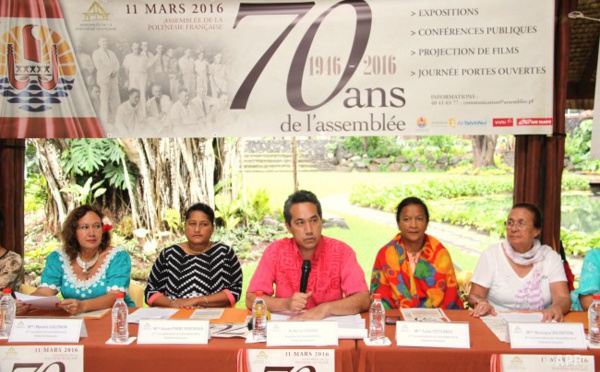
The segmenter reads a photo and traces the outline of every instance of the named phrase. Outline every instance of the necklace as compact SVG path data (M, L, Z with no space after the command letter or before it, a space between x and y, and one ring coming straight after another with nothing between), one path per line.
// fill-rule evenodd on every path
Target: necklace
M209 242L206 247L206 248L201 249L198 251L192 249L188 241L188 248L193 254L198 255L203 253L211 248L214 244L214 243L209 241Z
M76 263L82 268L84 275L88 275L90 269L95 265L98 260L99 256L100 255L97 251L95 255L90 261L86 262L81 259L81 254L78 254L76 258Z

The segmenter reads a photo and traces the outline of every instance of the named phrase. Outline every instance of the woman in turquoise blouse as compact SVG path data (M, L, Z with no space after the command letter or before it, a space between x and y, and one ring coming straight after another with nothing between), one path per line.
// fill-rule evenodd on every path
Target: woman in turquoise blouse
M600 249L594 249L587 252L582 266L579 283L579 288L571 292L572 309L578 311L587 310L591 303L593 294L600 293Z
M114 304L117 291L126 292L129 286L131 267L131 259L128 253L120 248L110 246L110 225L103 225L102 220L104 216L100 210L94 206L84 205L73 210L69 215L63 225L61 236L63 243L63 249L52 252L47 259L46 265L42 274L41 285L32 295L51 296L55 295L60 291L64 299L57 306L71 314L109 308ZM136 306L127 294L125 300L128 306Z

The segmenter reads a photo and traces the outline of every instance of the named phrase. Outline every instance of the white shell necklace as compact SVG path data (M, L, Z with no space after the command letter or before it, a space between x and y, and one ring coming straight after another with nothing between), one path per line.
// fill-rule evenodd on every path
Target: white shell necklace
M81 259L81 253L78 254L76 258L76 263L82 268L84 275L88 275L90 269L95 265L99 258L99 252L96 252L95 256L90 260L91 261L86 262Z

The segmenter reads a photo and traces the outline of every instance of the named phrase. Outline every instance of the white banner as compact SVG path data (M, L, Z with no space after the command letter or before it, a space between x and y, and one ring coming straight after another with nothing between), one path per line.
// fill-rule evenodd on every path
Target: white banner
M150 137L380 135L517 134L547 134L552 132L553 44L554 3L546 0L517 1L471 0L321 0L312 2L266 1L192 1L60 0L61 8L94 106L107 136L120 137Z
M266 372L270 371L303 372L335 372L335 350L330 349L249 349L247 351L249 372Z
M36 371L43 371L80 372L84 372L84 346L78 345L37 345L35 346L0 346L0 371L11 371L15 372Z

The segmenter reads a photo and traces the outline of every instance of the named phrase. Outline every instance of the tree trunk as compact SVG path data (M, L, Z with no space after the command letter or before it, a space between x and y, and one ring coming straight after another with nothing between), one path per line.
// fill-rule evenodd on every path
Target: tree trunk
M135 229L142 227L154 232L163 230L163 222L164 214L167 209L174 209L181 214L194 202L204 202L214 206L214 175L216 159L213 152L212 139L198 138L194 139L124 139L119 141L128 162L122 157L120 164L127 179L131 173L137 176L134 187L126 187L127 198L120 197L118 202L110 202L113 216L131 214ZM62 152L68 149L67 142L60 140L43 140L34 140L42 171L47 181L53 201L49 208L48 218L55 232L68 213L76 205L70 194L60 192L60 190L74 181L62 171L61 160ZM224 158L234 162L224 167L231 173L235 165L237 140L231 142L233 148L225 150ZM109 203L109 197L104 202Z
M74 202L69 194L61 193L61 189L69 185L66 173L64 174L60 161L62 151L66 148L66 144L60 140L47 139L32 140L37 156L39 160L40 168L46 180L51 196L51 202L47 206L46 214L47 218L47 226L53 231L59 231L62 223L66 218L68 211L74 207Z
M472 136L473 156L473 167L477 168L495 166L494 160L494 156L497 139L497 135L478 135Z

